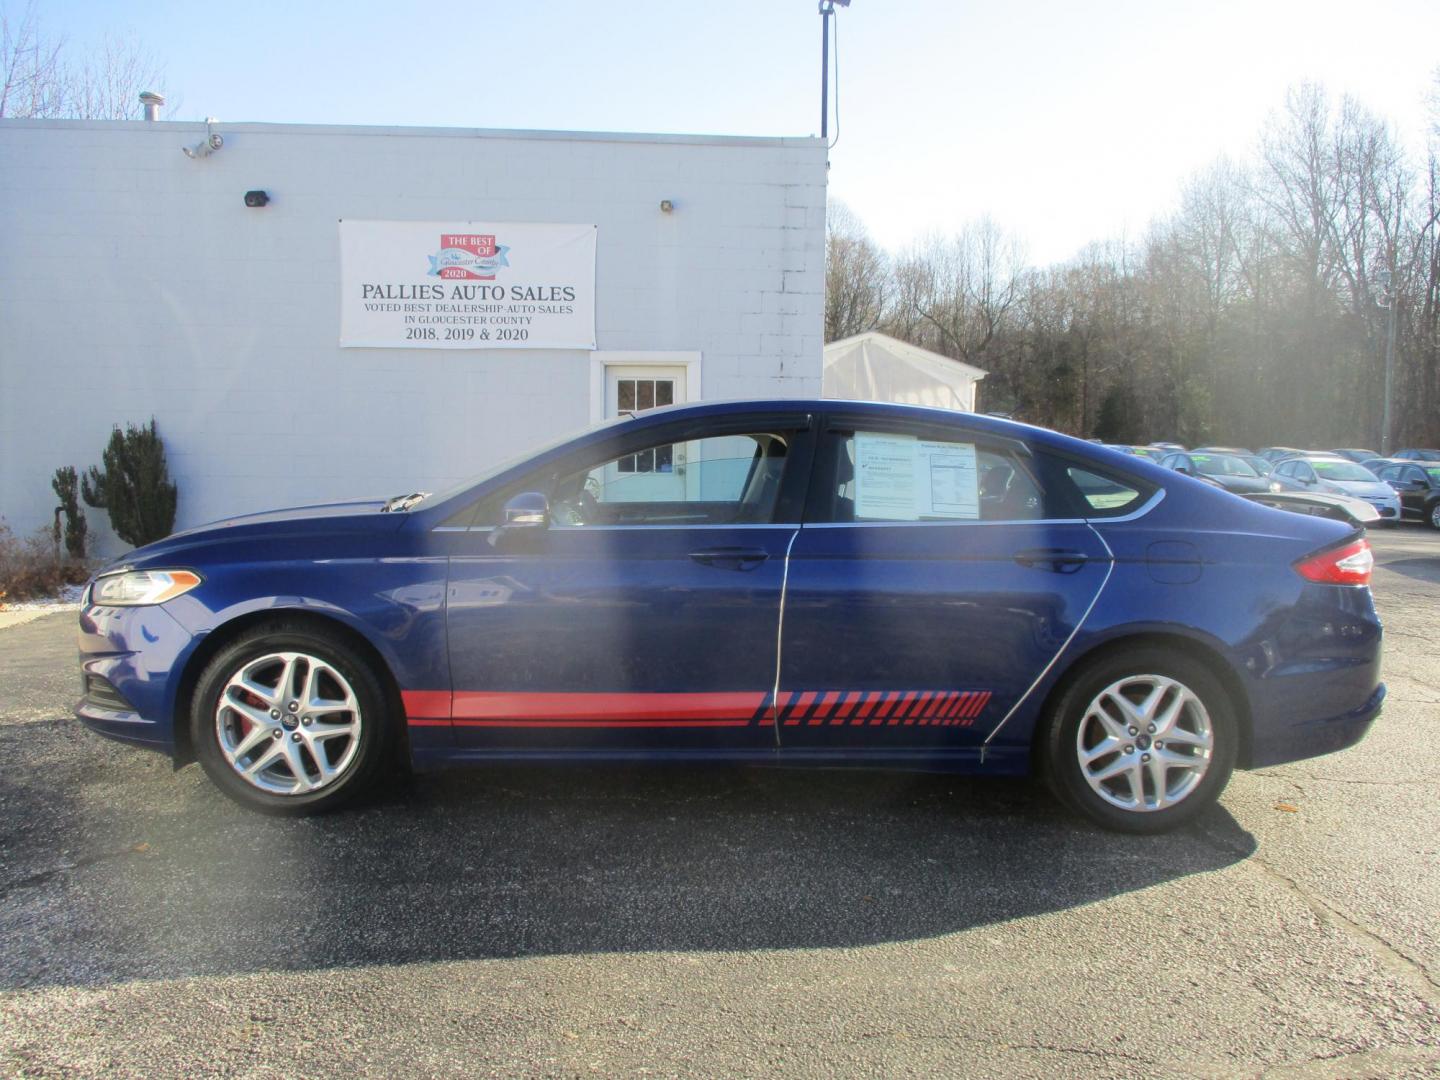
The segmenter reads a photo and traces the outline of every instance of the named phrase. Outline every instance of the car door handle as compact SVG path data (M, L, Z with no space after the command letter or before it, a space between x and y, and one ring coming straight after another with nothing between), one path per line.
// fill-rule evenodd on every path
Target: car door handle
M769 553L763 549L734 547L723 547L692 552L689 557L699 564L723 569L738 570L750 570L759 566L769 558Z
M1019 551L1013 557L1015 562L1023 566L1044 569L1060 573L1072 573L1080 569L1090 558L1087 554L1075 550L1052 548L1036 548Z

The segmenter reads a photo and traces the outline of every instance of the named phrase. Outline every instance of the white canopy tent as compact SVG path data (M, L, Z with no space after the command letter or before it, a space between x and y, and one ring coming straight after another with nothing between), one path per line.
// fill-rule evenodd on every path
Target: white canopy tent
M829 343L823 349L822 397L833 399L869 400L913 404L971 412L975 411L976 385L988 373L981 369L873 331Z

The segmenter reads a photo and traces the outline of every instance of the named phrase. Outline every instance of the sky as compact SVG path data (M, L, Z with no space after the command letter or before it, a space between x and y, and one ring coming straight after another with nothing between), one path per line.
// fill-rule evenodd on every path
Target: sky
M949 233L986 214L1021 240L1031 264L1066 260L1091 241L1138 237L1152 220L1173 210L1185 179L1220 155L1247 158L1288 88L1308 79L1355 98L1390 121L1418 159L1425 146L1440 60L1440 4L1432 0L1207 0L973 3L950 0L857 0L838 11L839 138L831 153L830 195L847 203L881 244L895 252L931 233ZM160 61L172 119L664 132L764 135L818 135L821 26L816 0L737 0L707 4L652 0L471 0L462 4L274 2L35 0L43 26L82 51L108 33L134 37ZM12 18L22 3L2 0Z

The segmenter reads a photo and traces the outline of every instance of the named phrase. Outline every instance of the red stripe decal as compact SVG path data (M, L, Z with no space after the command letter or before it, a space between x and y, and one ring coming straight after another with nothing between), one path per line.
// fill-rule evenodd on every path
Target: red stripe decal
M447 720L451 717L451 693L447 691L408 690L401 692L402 703L408 719Z
M977 700L968 713L968 717L974 719L987 705L992 695L990 691L986 691L978 695Z
M869 718L879 704L883 697L883 695L867 692L862 694L861 700L863 704L857 715L857 720L862 721Z
M853 715L863 696L853 692L844 692L842 696L842 701L832 721L836 723L841 723Z
M960 694L959 698L950 711L949 715L954 718L962 717L975 695L974 692L967 691Z
M805 692L789 706L786 712L785 724L791 726L799 724L801 715L805 712L816 697L815 692Z
M456 724L492 726L585 726L597 724L619 726L651 725L688 726L707 724L735 726L751 723L751 718L766 698L764 691L705 693L557 693L461 692L454 694L453 717Z
M815 710L809 721L810 726L814 726L822 724L826 718L830 716L843 693L832 691L825 694L822 700Z

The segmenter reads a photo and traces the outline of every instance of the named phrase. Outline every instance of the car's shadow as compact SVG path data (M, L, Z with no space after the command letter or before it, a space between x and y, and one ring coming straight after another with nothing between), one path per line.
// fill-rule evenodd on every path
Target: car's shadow
M3 963L0 985L97 984L134 979L603 951L837 948L926 937L1084 904L1239 862L1255 844L1221 807L1170 837L1134 838L1103 833L1073 820L1036 786L1020 782L893 774L706 768L492 769L419 778L364 808L306 821L262 818L229 805L193 767L173 775L160 759L63 733L46 758L65 775L10 771L3 787ZM0 728L0 751L16 749L13 729Z

